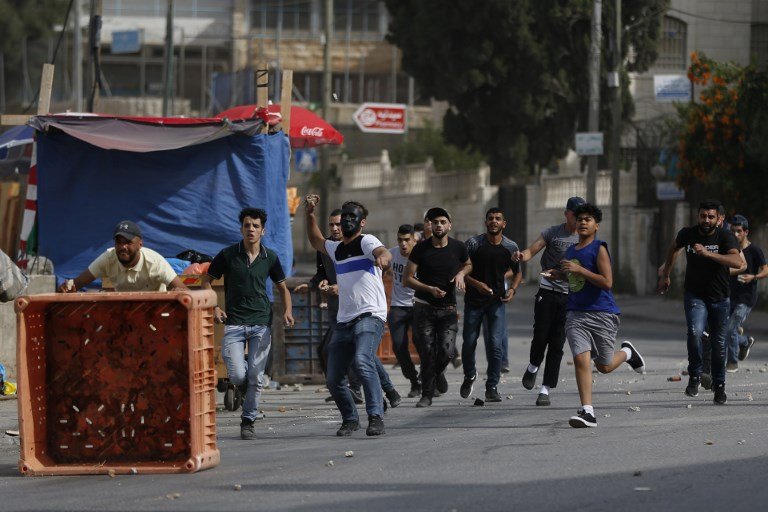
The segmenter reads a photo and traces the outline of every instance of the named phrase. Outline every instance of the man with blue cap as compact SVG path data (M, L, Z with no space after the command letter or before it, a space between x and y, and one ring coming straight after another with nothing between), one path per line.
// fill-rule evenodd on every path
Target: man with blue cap
M529 363L522 378L522 384L527 389L533 389L537 378L539 367L546 360L541 389L536 401L537 406L549 406L551 402L549 396L551 389L557 386L565 339L566 310L569 290L567 281L558 280L542 271L540 279L540 286L535 298L533 338L531 344ZM516 252L513 257L516 261L526 262L543 249L540 261L543 271L558 267L567 249L579 241L574 211L577 207L587 202L577 195L568 199L564 213L565 219L564 223L551 226L541 232L540 236L525 250Z

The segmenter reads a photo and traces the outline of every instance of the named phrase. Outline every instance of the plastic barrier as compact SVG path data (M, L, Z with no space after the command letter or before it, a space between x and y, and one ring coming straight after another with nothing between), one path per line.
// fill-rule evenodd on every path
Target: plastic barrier
M174 473L193 472L217 465L221 459L216 443L215 371L214 367L213 310L217 296L208 290L171 292L46 294L16 299L18 335L18 397L21 445L19 467L23 475L49 475L127 473Z

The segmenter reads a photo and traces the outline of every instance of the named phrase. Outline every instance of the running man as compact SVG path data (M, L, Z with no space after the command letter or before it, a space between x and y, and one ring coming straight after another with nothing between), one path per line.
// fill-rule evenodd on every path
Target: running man
M465 298L462 355L464 374L464 379L460 389L460 397L467 398L471 395L477 375L475 357L477 342L483 321L487 323L487 332L484 336L487 364L487 378L485 386L485 397L487 402L501 402L501 397L497 388L499 382L504 353L503 342L506 335L505 306L514 296L522 278L518 263L511 258L519 249L517 244L503 235L506 222L503 211L498 208L492 208L487 211L485 219L486 233L478 235L466 241L465 245L472 264L472 272L465 278L467 289ZM511 271L512 275L512 282L508 284L505 275Z
M726 348L727 358L726 371L732 373L738 371L738 361L746 360L755 341L753 336L744 336L743 324L757 302L757 281L768 276L768 268L763 251L749 240L749 223L746 217L739 215L735 215L730 222L730 228L736 239L746 263L746 268L742 273L731 268L730 283L730 303L731 310L726 332Z
M410 355L409 346L409 329L413 335L413 316L414 290L406 286L403 279L409 256L416 243L414 229L411 224L404 224L398 227L397 238L398 246L390 249L392 257L391 269L392 279L392 288L388 323L394 351L404 377L410 381L411 387L407 397L412 398L420 396L422 389L418 374Z
M684 285L684 305L687 327L687 344L689 381L684 394L693 397L698 396L704 366L701 339L703 332L708 325L712 357L712 379L715 403L721 405L727 402L725 387L725 350L726 327L730 310L729 291L729 268L741 268L742 262L735 237L727 230L717 227L720 203L716 201L704 201L698 207L698 224L681 229L668 251L663 272L659 279L658 292L664 294L670 287L670 273L679 249L685 248L687 264Z
M537 406L549 406L551 402L549 397L551 389L556 388L559 378L559 372L565 340L565 324L569 290L567 281L541 275L539 289L535 297L533 336L531 343L529 363L522 378L522 383L525 388L531 390L535 385L540 365L546 360L542 384L536 402ZM524 251L515 253L515 259L520 262L526 262L544 248L540 261L543 271L554 268L559 264L568 248L578 242L579 238L576 232L576 223L573 211L576 207L585 204L585 200L577 195L568 199L564 213L565 222L545 229L535 241Z
M445 209L436 207L428 210L426 216L431 224L432 236L416 245L409 256L405 280L407 286L415 290L414 305L414 337L421 361L422 395L416 407L429 407L436 391L442 394L447 393L448 385L443 373L455 352L455 342L458 329L458 317L456 305L456 290L465 291L464 277L473 270L464 244L448 236L451 228L450 216Z

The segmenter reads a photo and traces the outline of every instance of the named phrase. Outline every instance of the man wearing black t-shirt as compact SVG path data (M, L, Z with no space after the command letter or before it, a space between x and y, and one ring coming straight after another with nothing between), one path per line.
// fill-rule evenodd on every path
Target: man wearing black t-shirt
M694 397L698 395L703 369L701 335L708 324L712 358L712 375L715 404L725 404L727 400L725 389L725 336L730 307L729 298L729 268L741 268L742 262L735 238L729 231L717 227L718 211L720 203L715 201L705 201L698 206L698 225L681 229L668 252L663 272L659 279L658 291L664 294L670 287L670 272L679 249L685 249L687 266L684 284L685 293L684 304L687 326L687 339L689 383L685 391L686 395Z
M477 375L475 360L475 353L480 330L483 320L487 322L488 334L484 336L487 364L487 375L485 397L488 402L500 402L501 398L497 388L500 378L503 353L503 338L507 336L504 319L506 303L512 299L521 280L518 262L512 260L514 254L519 251L517 244L502 234L506 222L502 209L492 208L486 212L486 233L471 238L465 243L472 265L472 272L465 278L467 289L465 298L462 355L464 371L464 378L460 391L461 398L468 398L472 391ZM509 272L512 276L512 283L508 287L505 276Z
M447 236L451 228L450 215L442 208L431 208L426 215L432 226L432 237L417 244L411 252L406 270L405 284L415 290L414 303L414 339L421 361L422 396L416 407L426 407L431 405L435 387L441 393L447 392L447 383L443 374L455 350L455 341L458 325L455 290L464 291L464 277L472 270L465 244Z
M736 215L731 219L730 228L738 243L746 263L746 268L743 272L731 271L730 281L731 303L731 311L727 327L726 341L727 363L726 368L728 372L738 372L738 361L744 361L748 356L751 348L755 341L753 337L744 337L742 325L757 302L757 281L768 276L768 268L762 249L749 241L749 222L743 215Z

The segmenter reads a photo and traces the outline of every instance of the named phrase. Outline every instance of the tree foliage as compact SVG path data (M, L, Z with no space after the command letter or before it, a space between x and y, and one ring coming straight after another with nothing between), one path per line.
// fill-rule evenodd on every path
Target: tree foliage
M678 105L678 146L680 174L678 178L680 185L689 190L693 187L701 187L705 195L720 198L731 212L744 214L755 225L768 219L768 212L765 207L765 199L768 194L768 73L753 66L744 67L731 63L720 63L694 51L688 73L693 83L703 87L698 102Z
M392 159L393 164L403 163L408 164L425 162L430 156L433 160L435 170L439 172L447 171L476 169L483 161L483 157L479 153L467 151L446 143L441 134L431 123L427 123L423 129L413 130L404 144L392 150Z
M424 94L449 102L451 107L444 118L444 135L451 144L482 152L496 175L530 172L534 164L546 164L564 155L573 144L575 131L586 128L588 101L588 65L592 0L485 0L481 3L456 0L385 0L391 16L388 39L402 50L403 67L415 80ZM644 71L655 60L660 20L670 0L635 0L623 2L622 15L624 30L621 56L626 57L631 47L634 57L627 67L628 71ZM613 2L603 2L603 47L608 48L612 38ZM624 97L625 119L632 114L631 98ZM603 49L603 71L608 70L609 51ZM608 126L607 104L604 100L603 126ZM602 98L607 98L607 90L603 87Z
M19 89L23 79L21 71L23 55L22 48L24 38L28 40L28 60L30 67L30 73L39 77L39 69L32 69L32 65L37 66L43 62L47 55L48 45L46 39L52 34L54 25L63 23L68 3L64 0L0 0L0 53L4 54L6 90L10 92L11 97ZM29 43L40 42L39 46Z

